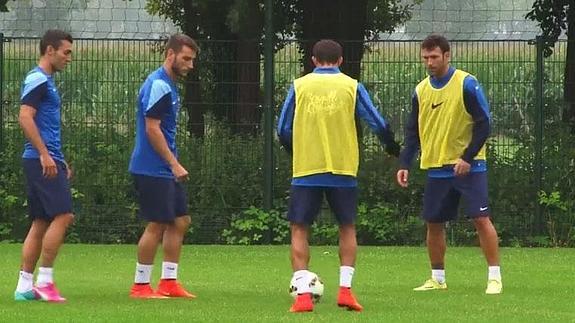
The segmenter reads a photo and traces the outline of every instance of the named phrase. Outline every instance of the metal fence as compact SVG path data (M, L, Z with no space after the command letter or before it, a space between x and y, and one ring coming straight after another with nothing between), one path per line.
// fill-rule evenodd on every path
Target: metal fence
M182 85L183 106L178 139L180 157L192 176L188 186L193 224L186 241L190 243L223 243L222 232L229 228L234 216L252 206L259 208L272 204L274 209L285 210L291 162L276 143L273 131L265 127L264 111L271 108L276 117L291 80L303 73L302 44L296 40L275 44L273 84L264 84L263 46L260 42L200 41L202 52L197 61L195 72ZM506 245L549 236L550 209L540 208L538 191L556 191L571 195L575 189L566 175L573 175L573 153L557 154L559 148L573 146L573 139L558 132L563 101L563 73L565 65L566 42L557 43L550 58L544 59L541 50L543 41L452 41L454 65L477 76L490 100L493 127L488 149L490 200L495 221ZM118 40L79 39L74 42L74 59L69 68L55 77L63 99L62 114L64 151L75 171L75 178L72 184L77 222L67 238L72 241L116 243L135 242L141 231L131 180L127 168L135 133L135 101L139 87L146 76L161 64L162 54L157 40ZM24 137L18 127L19 93L24 74L36 65L38 40L27 38L4 38L0 33L0 96L2 125L0 129L0 240L22 240L27 229L25 198L20 159ZM412 90L426 74L419 60L419 43L414 41L349 42L342 45L363 52L361 60L352 61L343 68L357 74L370 92L374 101L401 139L404 122L410 110ZM419 214L424 174L415 170L414 183L407 192L396 187L393 177L398 163L384 155L376 140L364 128L362 142L362 164L359 176L361 203L366 206L388 210L387 219L397 236L385 243L421 243L421 225L410 227L405 225ZM473 229L463 220L450 227L450 239L458 244L473 240ZM263 90L273 88L273 107L265 107ZM272 154L264 153L266 139L275 141ZM573 227L570 208L564 212L567 227ZM268 243L273 240L273 229L261 240ZM321 214L320 223L331 224L328 216Z

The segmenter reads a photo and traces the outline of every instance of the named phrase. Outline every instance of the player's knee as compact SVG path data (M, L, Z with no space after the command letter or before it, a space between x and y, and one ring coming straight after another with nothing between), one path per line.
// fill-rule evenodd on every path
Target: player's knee
M489 217L485 216L483 217L478 217L473 220L475 227L479 230L483 230L488 229L492 227L492 223Z
M173 224L173 227L178 231L185 234L191 224L191 217L189 216L183 216L176 218L176 219Z
M74 215L71 213L64 213L66 214L61 214L56 216L53 221L59 223L57 224L67 228L69 226L73 224L74 220Z
M156 237L160 237L161 238L163 234L167 227L167 224L155 222L149 222L147 225L145 230L145 234Z

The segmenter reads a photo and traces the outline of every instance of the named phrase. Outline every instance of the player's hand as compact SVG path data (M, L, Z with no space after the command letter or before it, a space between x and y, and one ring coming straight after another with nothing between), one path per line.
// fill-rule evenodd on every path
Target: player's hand
M66 165L67 175L67 179L71 179L73 175L73 171L72 169L66 161L64 161L65 167Z
M188 180L188 172L181 164L177 163L171 168L171 170L175 177L177 182L182 182Z
M409 186L408 185L409 171L406 169L401 169L397 171L396 178L397 182L401 187L405 188Z
M54 161L52 157L48 154L44 154L40 155L40 161L42 168L43 176L50 179L56 177L58 172L56 163Z
M463 176L467 175L470 171L471 165L464 160L462 159L458 159L457 162L454 167L454 172L455 176Z
M399 157L400 153L400 145L395 141L393 140L385 144L385 151L390 155L395 157Z

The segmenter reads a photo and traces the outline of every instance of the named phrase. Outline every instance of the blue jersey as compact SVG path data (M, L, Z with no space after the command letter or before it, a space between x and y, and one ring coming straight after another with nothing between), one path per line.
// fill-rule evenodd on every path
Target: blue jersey
M130 173L155 177L174 178L174 176L169 165L155 150L151 144L146 133L145 118L152 118L161 120L160 127L166 141L171 152L177 157L176 140L177 119L179 108L179 102L178 91L174 83L168 75L163 66L148 76L140 89L137 101L136 134L135 146L130 160L129 169Z
M34 119L41 138L52 158L64 162L64 156L61 149L61 100L52 76L45 73L40 67L36 67L27 74L21 89L21 104L29 106L37 110ZM29 140L26 140L24 148L23 158L30 159L39 159L39 153Z

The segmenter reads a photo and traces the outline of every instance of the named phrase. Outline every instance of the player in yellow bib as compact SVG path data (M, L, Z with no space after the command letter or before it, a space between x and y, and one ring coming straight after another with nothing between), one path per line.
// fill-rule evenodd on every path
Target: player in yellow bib
M388 153L395 156L399 156L399 146L394 140L392 131L374 106L364 86L354 79L340 72L339 67L343 61L341 45L331 40L322 40L314 44L312 60L316 67L313 72L295 80L287 95L278 124L278 136L283 146L293 153L293 175L288 215L291 226L291 259L294 273L292 278L298 294L290 312L304 312L313 310L308 267L309 258L308 231L320 209L323 198L325 196L339 224L340 270L340 287L337 302L339 306L360 312L362 308L351 291L351 283L354 272L357 243L354 223L357 212L357 182L356 178L359 161L358 142L355 119L356 115L366 122L378 137Z
M431 279L413 290L422 291L446 289L444 261L446 248L445 235L445 222L456 219L459 200L462 196L466 202L466 212L468 217L472 219L479 236L480 244L488 264L488 275L487 294L499 294L502 290L497 233L490 219L490 211L488 206L486 152L485 145L490 129L489 107L484 94L476 78L468 73L450 66L450 44L443 36L432 34L421 43L421 58L430 75L416 86L412 102L412 110L406 128L405 147L400 156L401 167L397 174L397 180L400 186L407 187L408 183L409 168L418 150L421 150L420 168L429 171L424 194L423 218L427 225L427 247L432 269Z

